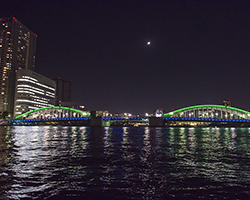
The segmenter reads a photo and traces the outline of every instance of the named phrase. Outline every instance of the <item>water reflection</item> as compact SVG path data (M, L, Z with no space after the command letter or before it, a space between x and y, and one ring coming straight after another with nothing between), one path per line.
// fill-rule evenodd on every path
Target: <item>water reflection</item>
M230 198L247 197L249 193L250 175L250 129L246 128L160 128L138 127L56 127L50 126L40 127L0 127L0 199L16 199L29 198L33 199L46 198L78 198L93 199L97 198L106 199L118 198L123 199L153 199L176 198L208 198L213 199L223 197ZM236 188L238 193L233 192Z

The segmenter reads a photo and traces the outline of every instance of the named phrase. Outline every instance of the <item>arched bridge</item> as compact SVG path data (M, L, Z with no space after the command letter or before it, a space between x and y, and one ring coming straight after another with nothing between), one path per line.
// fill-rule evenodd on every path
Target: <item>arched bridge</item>
M84 111L72 108L57 106L53 106L51 107L44 107L32 110L15 117L16 121L18 119L56 119L69 118L73 118L90 117L90 113L88 113Z
M140 123L146 125L147 123L151 126L165 126L178 125L179 122L183 124L183 123L188 125L189 122L194 122L198 125L206 122L206 126L212 125L216 126L222 124L230 126L234 124L238 126L243 124L247 126L250 125L250 112L237 108L229 106L215 105L197 105L183 108L166 113L161 117L136 117L136 119L132 118L118 117L100 117L91 116L90 118L90 113L84 111L66 107L56 106L39 108L22 114L14 118L16 119L11 121L12 124L20 125L47 124L49 123L57 125L58 124L68 125L73 124L79 125L100 126L106 126L123 124L132 125L130 124ZM203 122L201 123L196 123L197 122Z
M249 122L250 118L250 112L237 108L228 106L216 105L197 105L195 106L191 106L172 111L172 112L165 113L163 116L164 118L169 120L171 119L181 121L185 120L186 121L201 121L199 120L208 121L221 121L242 122Z

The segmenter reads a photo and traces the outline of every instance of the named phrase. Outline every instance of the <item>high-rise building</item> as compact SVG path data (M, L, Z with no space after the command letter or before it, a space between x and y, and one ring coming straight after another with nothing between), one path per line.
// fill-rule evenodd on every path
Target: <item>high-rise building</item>
M15 83L16 77L16 70L21 69L26 69L35 70L35 65L36 43L37 35L20 22L14 17L9 17L5 18L1 18L0 21L0 115L2 115L4 111L8 113L13 116L14 104Z
M26 69L19 69L16 74L17 79L16 84L15 96L15 100L14 117L15 117L28 111L42 107L53 106L55 105L55 91L56 85L55 81L42 75L30 70Z
M71 86L72 82L71 81L67 81L62 79L59 77L57 78L53 78L54 81L55 79L56 85L56 105L60 105L62 101L63 102L70 102L71 100Z

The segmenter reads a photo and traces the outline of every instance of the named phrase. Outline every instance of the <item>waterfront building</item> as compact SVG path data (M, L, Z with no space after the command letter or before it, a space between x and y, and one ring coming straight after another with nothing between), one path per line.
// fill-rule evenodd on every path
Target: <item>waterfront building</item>
M0 21L0 115L6 112L12 116L13 115L14 103L16 72L19 69L26 69L35 70L36 43L37 35L29 29L14 17L8 17L6 18L1 18Z
M25 69L19 69L16 74L17 78L16 82L15 99L14 117L31 110L36 109L41 107L54 106L55 104L55 91L56 85L55 81L31 70Z
M76 102L67 102L61 101L63 102L60 102L59 106L72 108L80 110L82 110L86 111L87 110L85 106L84 105L80 105Z
M226 106L231 106L231 102L229 98L228 100L223 100L223 105Z
M63 102L70 102L71 100L71 89L72 81L68 81L64 80L59 77L57 78L52 78L56 83L56 105L60 105Z

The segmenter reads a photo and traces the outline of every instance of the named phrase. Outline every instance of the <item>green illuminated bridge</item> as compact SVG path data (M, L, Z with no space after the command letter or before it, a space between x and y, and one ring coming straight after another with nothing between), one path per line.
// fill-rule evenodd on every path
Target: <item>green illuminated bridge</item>
M176 117L195 118L207 118L226 119L250 119L250 112L240 109L228 106L216 105L198 105L194 106L191 106L172 111L173 112L166 113L165 112L164 117Z
M216 105L197 105L183 108L166 113L164 113L162 117L102 117L90 116L90 113L85 111L80 110L66 107L55 106L51 107L45 107L29 111L18 116L10 122L14 125L21 125L27 123L31 125L35 123L48 122L63 122L64 125L73 121L80 121L84 122L83 125L89 125L94 124L102 126L108 126L114 122L120 121L128 123L133 121L139 122L147 123L151 126L167 126L174 123L179 122L195 122L204 123L202 122L210 123L237 124L241 123L250 124L250 112L237 108L228 106Z
M65 107L57 106L53 106L51 107L44 107L32 110L31 110L16 117L14 118L17 119L45 119L62 118L69 118L90 117L90 113L81 110Z

